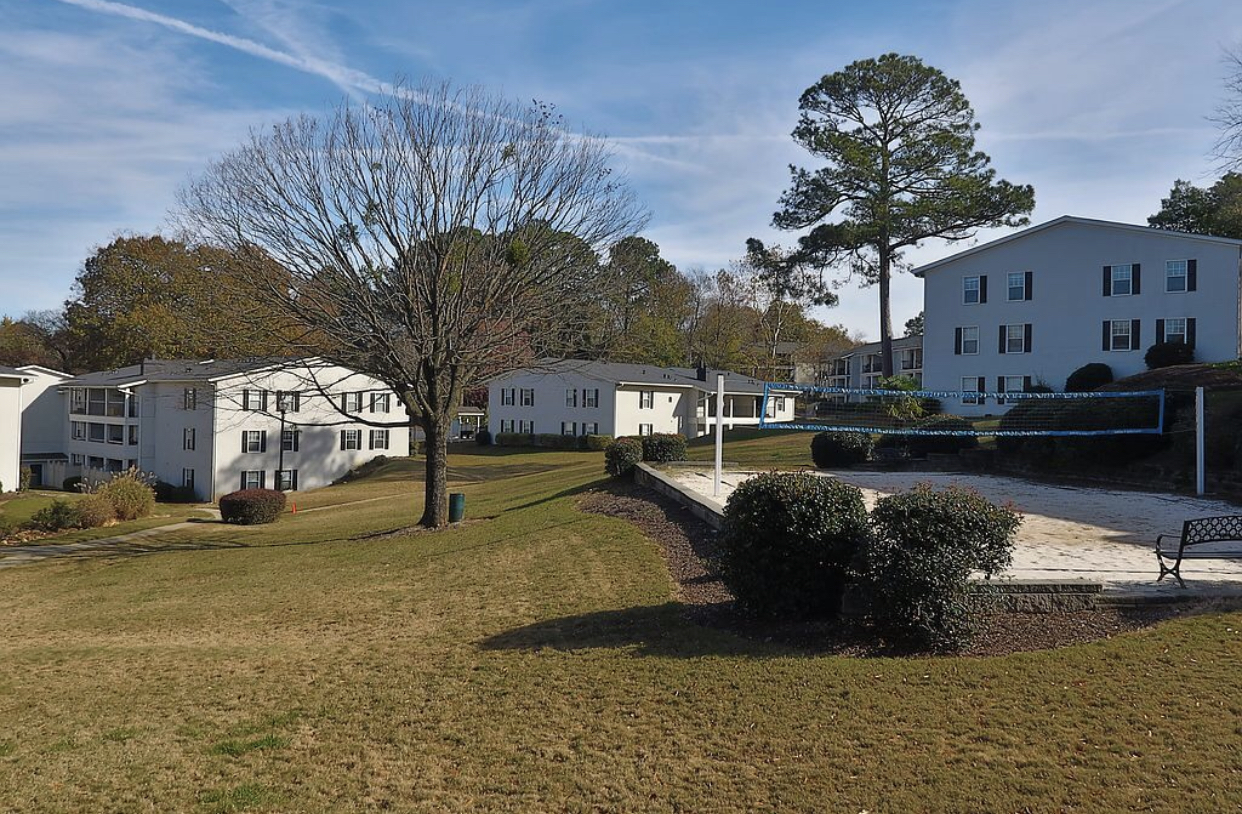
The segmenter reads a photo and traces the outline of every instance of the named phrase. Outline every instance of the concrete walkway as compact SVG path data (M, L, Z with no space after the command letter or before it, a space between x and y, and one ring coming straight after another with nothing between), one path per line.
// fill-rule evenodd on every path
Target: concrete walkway
M32 564L51 558L78 555L157 537L168 533L192 529L219 528L212 521L220 522L220 511L213 507L200 509L206 516L196 521L185 521L115 536L85 541L59 544L54 543L6 547L0 547L0 569Z

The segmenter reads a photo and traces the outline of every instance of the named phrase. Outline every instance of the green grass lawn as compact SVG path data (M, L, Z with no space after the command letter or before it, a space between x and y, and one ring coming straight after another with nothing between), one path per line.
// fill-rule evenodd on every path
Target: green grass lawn
M73 530L32 541L28 544L57 544L89 541L177 523L191 518L207 516L200 507L192 505L159 503L150 517L97 528ZM10 519L17 523L26 523L39 510L48 506L57 500L73 502L83 497L80 493L55 491L34 491L19 493L11 499L0 500L0 519Z
M4 518L17 523L26 523L39 510L50 505L56 500L75 501L82 496L77 493L58 492L37 490L32 491L13 493L9 496L0 499L0 518Z
M467 524L441 532L374 536L407 526L418 516L421 488L404 460L366 481L298 496L299 513L255 530L214 527L198 534L199 549L77 559L0 571L0 810L7 811L648 811L1225 811L1242 804L1242 614L1202 615L1090 645L989 659L854 659L811 655L693 625L684 619L658 551L627 523L575 510L575 494L601 479L600 453L463 451L452 456L453 487L468 494ZM725 449L730 460L757 453L740 440Z

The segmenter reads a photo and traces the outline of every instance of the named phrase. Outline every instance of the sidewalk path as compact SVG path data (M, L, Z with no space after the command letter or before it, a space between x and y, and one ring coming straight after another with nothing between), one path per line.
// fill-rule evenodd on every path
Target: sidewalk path
M208 516L195 521L180 522L115 536L79 542L6 547L0 547L0 569L35 563L50 558L80 554L159 536L167 533L190 529L219 528L213 524L203 521L220 520L219 510L214 508L201 509Z

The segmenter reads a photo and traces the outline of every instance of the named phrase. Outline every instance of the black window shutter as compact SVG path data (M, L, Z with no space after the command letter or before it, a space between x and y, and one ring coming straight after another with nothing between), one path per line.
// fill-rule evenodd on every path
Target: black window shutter
M1103 296L1111 296L1111 267L1106 264L1103 268Z
M1033 325L1027 322L1024 327L1024 353L1032 353L1032 347Z
M1006 342L1007 326L1003 324L999 326L999 333L998 352L1001 354L1005 354L1007 350L1006 347Z
M341 429L340 434L340 450L345 450L345 435L346 431Z
M986 379L982 375L977 378L977 389L980 394L986 393ZM979 403L984 403L987 399L980 397L979 399Z
M1196 318L1188 318L1186 322L1186 341L1190 348L1194 349L1196 340Z
M1032 376L1024 376L1023 381L1023 392L1030 392L1032 385Z
M1130 349L1133 350L1141 347L1141 320L1135 319L1131 321L1131 328Z
M300 430L294 430L293 435L293 451L299 451L300 441Z
M1157 319L1155 324L1156 326L1156 336L1155 340L1157 344L1165 342L1165 319Z
M981 304L987 302L987 275L981 275L979 279L979 301Z
M243 389L242 394L242 409L247 410L251 409L250 406L250 397L249 399L250 389Z
M260 473L260 488L266 489L266 470L262 470Z
M1025 274L1025 295L1024 299L1028 301L1032 300L1033 272L1027 271Z
M1186 291L1192 292L1197 290L1197 259L1191 259L1187 261L1187 270Z
M962 339L963 329L960 327L955 328L954 349L954 355L962 355Z
M267 442L267 431L263 429L260 433L260 452L266 452Z
M1103 351L1110 351L1111 329L1110 321L1105 320L1103 323Z
M1135 296L1141 293L1141 268L1140 264L1136 263L1131 265L1132 277L1132 292Z
M246 471L242 471L241 476L240 489L246 489L247 485Z
M997 380L996 391L999 393L1005 393L1005 376L997 376ZM1004 398L998 396L997 400L997 404L1004 404L1005 402Z
M242 431L242 453L246 453L248 451L247 436L247 431Z

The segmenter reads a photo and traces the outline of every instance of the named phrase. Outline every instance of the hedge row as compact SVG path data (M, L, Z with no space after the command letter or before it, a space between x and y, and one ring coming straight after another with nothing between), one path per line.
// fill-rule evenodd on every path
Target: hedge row
M284 510L286 503L286 495L283 491L268 489L244 489L225 495L219 499L219 508L224 522L242 525L254 525L274 522Z
M610 435L594 434L581 436L546 433L540 434L514 433L497 433L488 437L498 446L549 448L554 449L600 451L605 449L613 439Z
M622 436L609 443L605 449L605 469L607 473L615 476L628 475L638 462L664 463L687 460L687 439L682 434L654 434L645 436Z

